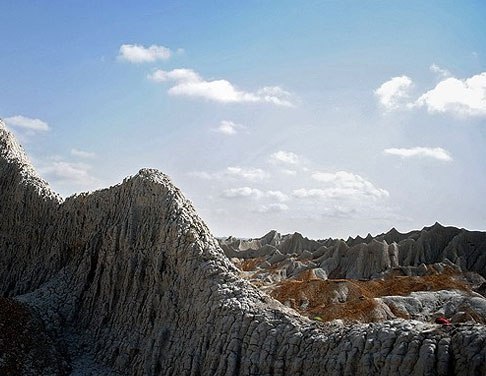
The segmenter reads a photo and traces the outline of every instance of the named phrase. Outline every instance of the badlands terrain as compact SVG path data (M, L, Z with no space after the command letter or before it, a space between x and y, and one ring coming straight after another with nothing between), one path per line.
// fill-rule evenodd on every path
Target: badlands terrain
M485 296L486 234L438 225L403 234L393 229L385 234L345 240L310 240L299 234L281 235L274 231L259 239L215 239L193 208L165 174L148 168L110 188L62 199L37 174L17 141L0 121L0 374L11 375L452 375L486 375L486 303ZM451 325L435 323L438 318L450 320Z
M273 231L258 239L243 240L232 238L220 239L220 246L240 269L243 277L287 306L314 320L323 321L339 320L345 322L378 322L398 318L434 322L438 317L446 318L453 323L477 323L486 324L486 254L486 233L469 231L452 227L444 227L437 223L431 227L403 234L394 229L375 237L339 239L309 240L298 233L283 235Z

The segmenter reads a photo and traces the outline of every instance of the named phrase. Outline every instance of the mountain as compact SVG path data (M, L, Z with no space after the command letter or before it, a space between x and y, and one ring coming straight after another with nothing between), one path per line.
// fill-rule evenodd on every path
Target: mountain
M219 239L222 248L228 257L246 260L260 257L260 266L279 264L281 268L285 263L287 267L295 261L301 262L307 260L307 265L301 264L292 275L310 268L319 268L328 276L339 278L365 279L382 277L388 273L399 273L405 275L420 273L419 266L443 263L464 272L475 272L486 278L486 232L474 231L452 227L445 227L437 223L432 226L402 234L393 227L389 232L375 236L369 234L365 237L348 238L346 241L339 239L311 240L298 233L282 235L276 231L272 231L261 238L242 240L231 237L227 239ZM271 233L272 243L267 242Z
M240 272L225 254L191 205L165 174L151 169L143 169L116 186L91 193L84 193L62 200L36 173L13 135L0 122L0 293L0 312L5 312L0 323L0 370L1 374L40 375L295 375L339 375L408 373L413 374L485 374L486 330L484 325L457 326L452 330L420 321L397 319L380 323L347 325L335 320L329 324L312 321L280 303L241 277ZM315 248L317 243L299 236L292 240L274 236L262 246L281 247L284 255L296 249Z

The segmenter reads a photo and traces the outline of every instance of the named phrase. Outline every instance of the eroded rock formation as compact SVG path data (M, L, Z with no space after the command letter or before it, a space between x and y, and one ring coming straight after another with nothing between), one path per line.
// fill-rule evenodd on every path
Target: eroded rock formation
M486 374L486 328L481 325L460 326L452 330L436 325L407 320L393 320L378 324L343 325L338 322L323 324L302 317L239 277L239 271L225 255L191 205L165 175L157 171L144 169L119 185L93 193L76 195L63 201L37 176L17 142L1 122L0 127L0 291L7 300L26 308L40 325L37 335L47 338L52 349L49 353L59 366L41 364L20 370L20 374L165 375L309 375L434 374ZM308 242L298 241L295 246L304 248ZM0 338L8 336L2 327Z
M326 321L341 319L348 321L375 322L398 318L415 319L433 323L434 318L445 316L456 322L486 323L486 300L484 295L485 277L486 233L436 225L402 235L395 229L375 237L369 234L364 238L310 240L297 233L285 235L272 231L261 238L245 240L230 238L219 240L225 252L241 270L241 275L286 305L311 318Z
M476 272L486 278L486 233L442 226L437 223L433 226L405 234L401 234L394 228L387 233L373 237L369 234L366 238L356 237L345 241L340 239L310 240L297 233L285 235L272 231L258 239L241 240L232 237L219 240L222 248L228 257L246 260L259 258L262 268L277 264L281 270L284 259L286 268L285 278L293 277L304 270L319 267L318 273L335 278L367 279L381 277L392 272L407 275L417 275L426 273L427 265L446 266L462 271ZM257 266L259 260L255 260Z

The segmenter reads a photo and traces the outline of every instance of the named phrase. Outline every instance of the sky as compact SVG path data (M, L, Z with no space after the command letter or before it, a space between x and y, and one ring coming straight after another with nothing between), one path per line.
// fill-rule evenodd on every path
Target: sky
M28 1L0 2L0 116L20 140L41 176L63 197L116 184L145 167L156 168L169 175L194 205L215 236L257 237L274 228L283 233L299 232L313 238L342 237L382 233L394 227L403 232L438 223L486 231L486 3L482 1L147 1Z

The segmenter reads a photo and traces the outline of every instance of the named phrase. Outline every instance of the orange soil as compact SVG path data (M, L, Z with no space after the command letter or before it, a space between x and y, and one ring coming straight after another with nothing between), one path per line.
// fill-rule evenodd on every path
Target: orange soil
M241 269L243 271L251 271L255 270L258 265L262 263L262 262L266 260L262 257L258 257L260 258L256 258L239 260L235 263L237 267Z
M322 280L314 277L312 271L306 271L301 274L299 279L283 281L276 286L272 293L273 297L283 303L287 302L293 308L303 314L322 321L329 321L335 319L342 319L348 321L373 321L377 320L375 310L377 303L373 298L396 295L406 296L415 291L432 291L456 289L463 291L470 291L467 283L458 279L452 273L429 275L419 277L399 276L387 278L383 280L360 280L338 279ZM400 311L395 307L391 307L391 311L398 317L407 318L406 313ZM339 301L338 292L348 290L340 296L347 296Z

